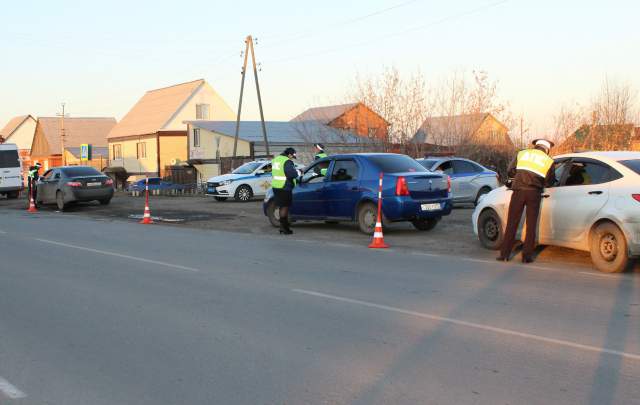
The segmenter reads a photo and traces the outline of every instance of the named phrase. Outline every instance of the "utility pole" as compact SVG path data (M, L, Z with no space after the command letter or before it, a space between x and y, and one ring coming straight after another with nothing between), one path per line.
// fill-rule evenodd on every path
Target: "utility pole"
M237 146L239 135L239 131L241 115L244 87L248 57L248 53L251 52L255 83L260 113L263 136L265 146L266 154L270 155L269 145L264 117L258 78L258 71L255 58L253 39L251 35L248 35L245 40L244 63L243 63L240 94L238 109L234 142L232 166L233 165L237 156Z
M65 150L64 140L65 136L64 122L65 114L65 102L61 103L62 108L62 112L61 114L57 114L60 118L60 137L62 164L60 165L64 166L66 165Z

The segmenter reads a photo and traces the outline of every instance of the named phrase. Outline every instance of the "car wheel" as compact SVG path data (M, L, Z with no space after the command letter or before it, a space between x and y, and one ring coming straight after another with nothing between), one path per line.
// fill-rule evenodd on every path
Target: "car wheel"
M479 191L474 202L474 206L477 206L479 202L481 197L487 194L491 191L491 189L487 187L484 187L479 190Z
M613 223L607 222L599 225L594 229L591 238L591 256L593 264L599 271L607 273L616 273L623 272L627 267L629 263L627 244L626 239L622 231Z
M479 239L481 243L485 248L493 250L498 250L502 244L504 235L500 218L496 212L490 208L482 212L479 217L477 226Z
M225 201L229 198L227 197L220 197L216 196L213 198L217 201L221 201L219 202Z
M360 206L358 210L358 214L357 218L360 231L366 234L371 234L374 232L377 218L377 207L372 203L365 203Z
M269 221L273 227L280 227L280 222L279 210L276 206L274 201L272 201L268 204L267 209L267 214Z
M250 200L253 196L253 194L252 190L249 186L245 185L241 185L243 186L238 187L235 194L235 200L241 202L246 202Z
M439 221L439 218L429 218L427 219L418 219L411 221L411 222L416 229L422 231L427 231L431 230L436 226Z
M99 200L99 203L102 205L109 205L111 200L111 198L109 198L105 199Z
M57 191L56 194L56 204L59 211L64 211L65 207L65 204L63 195L62 191Z

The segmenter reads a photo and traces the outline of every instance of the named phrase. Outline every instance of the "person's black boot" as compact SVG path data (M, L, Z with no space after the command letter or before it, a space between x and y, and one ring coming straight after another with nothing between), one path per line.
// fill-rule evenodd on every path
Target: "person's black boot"
M534 261L532 256L527 255L523 255L522 258L522 263L529 264L527 263L532 263Z
M288 221L288 218L280 218L280 231L279 229L280 234L290 235L294 232L290 229Z

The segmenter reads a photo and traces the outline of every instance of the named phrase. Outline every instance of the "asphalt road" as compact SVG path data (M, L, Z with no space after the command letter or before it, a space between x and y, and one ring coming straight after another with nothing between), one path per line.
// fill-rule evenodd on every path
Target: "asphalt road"
M477 259L398 250L374 251L362 247L281 237L96 220L56 213L29 214L4 209L0 213L0 404L557 404L640 404L640 280L636 274L603 275L582 267L526 266Z

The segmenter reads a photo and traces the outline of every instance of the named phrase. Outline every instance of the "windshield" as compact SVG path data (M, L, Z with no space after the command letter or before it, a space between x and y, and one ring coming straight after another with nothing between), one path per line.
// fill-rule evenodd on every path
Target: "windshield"
M438 160L430 159L422 159L417 161L428 170L430 170L437 161Z
M20 166L19 158L17 150L0 150L0 168L19 168Z
M368 159L373 163L381 170L386 173L420 172L427 172L428 170L415 160L405 155L378 155L376 156L370 156Z
M66 168L61 170L66 177L75 177L90 176L103 175L93 167L74 167L72 168Z
M249 174L253 173L256 169L262 165L262 162L249 162L251 163L246 163L231 172L234 174Z
M633 159L635 160L630 160L620 161L621 164L634 171L635 173L640 174L640 159Z

